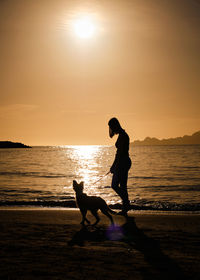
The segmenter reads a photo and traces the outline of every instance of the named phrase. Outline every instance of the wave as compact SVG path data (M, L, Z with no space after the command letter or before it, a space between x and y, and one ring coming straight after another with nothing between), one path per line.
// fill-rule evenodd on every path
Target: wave
M165 211L200 211L200 203L180 203L161 201L150 201L143 199L139 199L131 202L131 209L138 210L153 210L160 211L158 210Z
M73 178L74 176L75 175L57 174L50 173L34 172L11 172L5 171L7 172L0 172L0 176L9 176L24 177L28 177L45 178Z
M174 168L187 169L196 169L194 170L198 169L196 170L200 169L200 167L198 166L173 166Z
M33 201L0 201L0 206L25 206L29 207L32 206L39 207L37 206L46 207L63 207L72 208L76 207L76 203L75 200L62 201L48 200L47 201L43 200L39 201L40 200L35 201L35 200Z
M140 189L146 189L156 191L161 190L162 192L162 190L166 191L167 189L171 192L174 191L172 192L183 191L200 191L200 184L194 185L195 184L189 185L179 185L175 184L177 185L150 185L140 186Z
M161 180L163 181L168 180L170 181L181 180L179 181L184 180L185 181L189 180L200 181L199 177L192 177L180 176L179 173L176 177L175 174L172 178L172 176L131 176L127 177L130 179L134 179L151 180Z
M6 193L10 193L23 194L21 193L29 194L42 194L47 193L47 194L51 192L36 190L22 189L21 188L21 192L19 190L13 189L2 189L1 187L0 192L1 190L1 194Z

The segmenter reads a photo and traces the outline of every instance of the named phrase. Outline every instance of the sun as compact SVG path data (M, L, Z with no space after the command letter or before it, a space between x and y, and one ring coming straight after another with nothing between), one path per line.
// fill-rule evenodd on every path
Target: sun
M83 16L74 20L73 26L75 35L80 38L89 38L93 36L94 36L96 29L95 23L93 19L88 16Z

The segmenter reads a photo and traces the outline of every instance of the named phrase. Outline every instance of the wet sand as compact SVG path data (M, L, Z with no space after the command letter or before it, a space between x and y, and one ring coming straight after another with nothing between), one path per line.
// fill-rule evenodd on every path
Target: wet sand
M130 212L128 220L120 216L113 216L115 221L119 225L115 228L109 228L109 222L107 218L100 214L101 220L97 227L90 226L82 228L80 224L81 217L78 209L70 210L30 210L0 210L0 279L93 279L97 280L104 279L180 279L200 279L200 214L160 213ZM89 218L92 222L92 217L88 214Z

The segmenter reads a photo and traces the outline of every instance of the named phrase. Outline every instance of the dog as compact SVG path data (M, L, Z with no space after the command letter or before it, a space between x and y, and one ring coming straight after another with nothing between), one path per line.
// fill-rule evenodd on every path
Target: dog
M81 223L84 227L85 223L85 220L90 225L90 221L86 218L87 211L89 210L93 215L96 219L96 222L92 225L97 225L100 220L99 216L97 212L99 210L110 219L111 224L115 224L112 217L109 213L109 212L113 214L118 214L117 213L110 209L105 200L100 197L96 196L88 196L87 194L83 193L84 186L84 182L79 183L79 185L74 179L73 182L73 188L76 194L76 201L78 208L79 208L82 215L82 219Z

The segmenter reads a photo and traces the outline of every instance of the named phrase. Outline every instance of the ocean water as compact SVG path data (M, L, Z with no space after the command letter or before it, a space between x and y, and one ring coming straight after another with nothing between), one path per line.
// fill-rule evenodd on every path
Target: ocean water
M116 149L112 146L43 146L30 149L0 149L0 206L23 206L74 207L75 203L72 185L72 180L84 181L85 191L88 195L99 195L106 200L108 204L120 209L121 200L110 187L112 175L104 176L109 170L115 156ZM200 211L200 146L130 146L130 156L132 160L132 166L129 172L128 187L129 196L131 203L133 209L170 210L176 210Z

